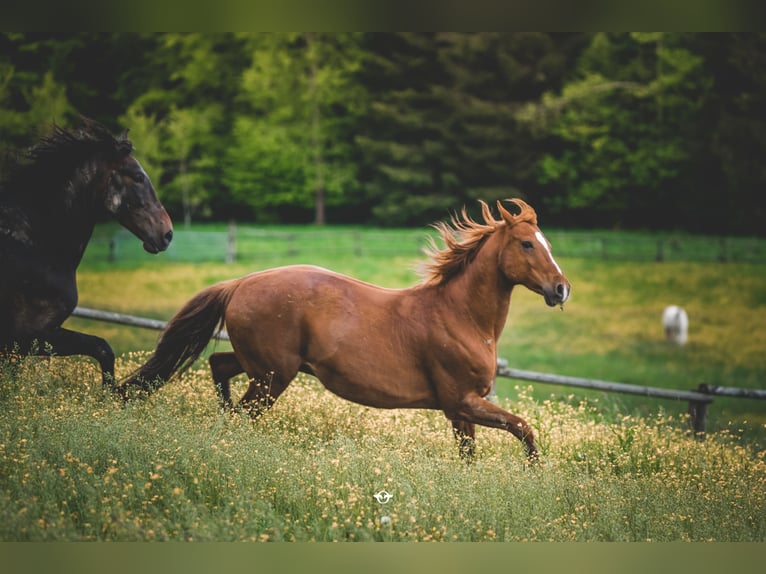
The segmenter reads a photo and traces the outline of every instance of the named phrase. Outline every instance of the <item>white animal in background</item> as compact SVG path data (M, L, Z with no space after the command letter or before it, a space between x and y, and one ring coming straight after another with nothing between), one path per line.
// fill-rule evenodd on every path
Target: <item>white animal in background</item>
M666 339L682 346L686 344L688 336L688 315L684 309L675 305L672 305L665 308L662 317L662 321L665 332Z

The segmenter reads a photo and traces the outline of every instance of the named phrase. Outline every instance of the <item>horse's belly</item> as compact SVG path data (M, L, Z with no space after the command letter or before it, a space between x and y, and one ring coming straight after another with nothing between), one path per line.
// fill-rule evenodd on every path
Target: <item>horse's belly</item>
M430 386L415 372L405 374L390 370L371 361L364 369L351 373L339 373L329 368L318 366L309 366L323 385L330 391L344 399L368 406L380 408L436 408L437 400Z

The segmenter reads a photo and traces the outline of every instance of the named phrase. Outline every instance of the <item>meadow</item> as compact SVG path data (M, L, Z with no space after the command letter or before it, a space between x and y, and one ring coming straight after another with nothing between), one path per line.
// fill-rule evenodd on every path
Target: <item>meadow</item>
M689 435L685 403L595 393L498 379L498 400L504 407L525 417L538 433L543 461L530 468L517 441L500 430L477 428L477 460L469 466L460 460L449 424L440 412L368 409L336 398L310 377L299 376L268 414L254 423L242 415L221 413L204 360L147 400L121 405L101 390L96 366L86 359L23 360L13 356L0 363L0 540L14 540L493 541L764 541L766 537L766 406L763 402L717 398L711 407L707 441L701 442ZM624 262L562 257L558 260L573 285L573 295L563 312L546 307L539 296L517 289L498 352L512 367L672 388L692 389L702 382L763 389L766 372L766 266L748 263ZM162 319L168 319L193 293L214 282L265 267L300 262L319 264L388 287L403 287L417 282L418 254L363 256L350 254L286 254L230 264L175 262L147 256L147 262L110 265L87 259L78 274L82 305ZM118 353L117 375L126 374L148 356L158 333L72 318L67 325L106 337ZM664 341L659 317L667 304L683 304L690 316L690 343L679 349ZM372 497L381 489L394 495L385 506Z

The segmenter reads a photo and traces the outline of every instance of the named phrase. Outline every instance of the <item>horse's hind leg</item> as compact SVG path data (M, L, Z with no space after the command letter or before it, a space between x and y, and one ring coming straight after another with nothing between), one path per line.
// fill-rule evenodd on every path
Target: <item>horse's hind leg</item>
M461 421L452 421L454 434L458 442L460 458L469 463L473 461L475 450L475 425L472 423Z
M58 328L43 339L37 346L29 345L25 352L41 356L75 356L80 355L92 357L98 362L102 372L102 384L106 389L115 390L115 358L113 350L105 340L99 337L69 330L62 328Z
M233 403L231 397L230 379L244 372L244 370L236 356L233 352L217 352L210 355L209 362L216 390L222 406L225 410L229 410L233 408Z
M278 374L274 371L269 371L262 377L255 377L251 378L249 387L238 403L255 419L271 407L278 398L287 387L291 381L292 377L286 379Z

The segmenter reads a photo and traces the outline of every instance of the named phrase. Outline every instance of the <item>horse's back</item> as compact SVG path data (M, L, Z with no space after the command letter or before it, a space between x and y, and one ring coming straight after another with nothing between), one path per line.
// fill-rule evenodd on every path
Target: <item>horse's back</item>
M315 374L328 389L349 400L381 407L433 406L435 398L424 368L425 358L420 350L425 341L423 323L411 310L412 291L382 288L319 267L299 265L278 268L252 274L241 279L226 311L226 327L236 352L247 370L268 372L272 370L284 373L289 377L301 370Z
M353 325L353 316L363 312L367 321L374 321L381 307L388 307L387 303L393 300L398 291L378 287L320 267L305 265L297 265L276 268L254 273L242 278L227 309L226 318L227 328L230 332L239 328L249 330L257 324L260 331L267 325L277 333L321 327L322 331L337 332Z
M387 300L401 291L379 287L321 267L309 265L294 265L270 269L253 273L242 278L238 289L242 296L249 298L257 294L258 301L248 301L250 305L262 306L262 303L268 301L269 305L287 305L294 309L296 303L309 303L314 307L340 302L344 303L344 307L352 306L361 300L379 301ZM305 301L308 296L312 296L310 301Z

